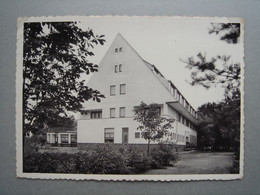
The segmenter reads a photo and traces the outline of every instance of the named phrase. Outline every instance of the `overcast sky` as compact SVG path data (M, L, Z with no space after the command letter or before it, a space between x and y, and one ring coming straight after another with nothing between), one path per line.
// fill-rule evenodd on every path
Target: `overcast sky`
M180 59L186 60L188 57L195 56L200 52L207 54L208 59L217 55L231 55L231 58L234 63L238 62L242 63L243 59L243 40L240 40L239 44L228 44L224 41L220 41L220 35L210 34L208 32L212 22L216 23L239 22L239 20L231 21L226 19L208 18L191 18L169 17L85 17L81 22L80 27L93 29L95 34L99 35L104 34L106 42L104 46L97 46L94 51L95 55L90 61L99 64L115 37L119 33L124 37L143 59L156 66L166 79L171 80L194 108L196 109L201 105L208 102L219 101L223 99L224 95L224 89L220 87L207 90L200 86L192 86L186 81L190 79L190 70L185 68L185 64Z

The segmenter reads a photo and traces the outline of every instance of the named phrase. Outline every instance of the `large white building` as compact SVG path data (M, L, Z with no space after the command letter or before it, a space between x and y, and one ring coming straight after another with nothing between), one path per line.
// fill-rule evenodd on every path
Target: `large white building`
M98 72L94 73L87 85L92 88L100 91L107 98L102 98L101 102L92 101L87 101L84 106L86 112L82 113L77 122L77 139L78 147L91 144L99 144L108 142L118 144L146 144L147 142L141 135L139 130L137 130L139 123L133 120L135 107L139 106L142 101L147 104L156 103L161 106L161 115L175 119L172 130L170 128L170 137L169 141L178 145L183 149L188 142L196 145L197 141L197 133L195 129L196 120L197 116L196 112L171 81L167 80L159 71L156 67L143 59L120 34L118 34L100 63Z

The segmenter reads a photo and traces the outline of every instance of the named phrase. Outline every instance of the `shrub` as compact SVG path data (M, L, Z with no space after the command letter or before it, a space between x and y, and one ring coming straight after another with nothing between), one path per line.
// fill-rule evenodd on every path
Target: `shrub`
M142 151L144 150L139 149L136 147L132 147L128 149L126 155L126 162L128 167L129 173L141 173L146 171L151 168L150 164L151 160L147 154L147 152Z
M45 143L46 145L47 139L45 135L38 135L37 141L40 145L41 144L42 147Z
M39 148L34 142L33 139L33 137L29 138L31 137L24 137L23 146L24 144L24 154L30 154L28 153L38 152Z
M75 164L76 164L75 159L75 154L59 153L31 153L29 154L25 154L23 160L23 171L26 172L31 172L50 173L76 173Z
M85 152L80 152L75 154L61 153L41 153L29 150L24 150L23 163L23 171L26 172L53 173L70 173L93 174L129 174L142 173L146 171L151 168L161 168L164 166L168 166L177 160L177 156L176 152L174 152L172 147L168 145L160 145L160 147L151 151L150 156L144 151L136 147L115 149L109 145L104 146L99 146L94 150L87 149ZM27 149L33 146L27 144Z
M98 146L96 150L93 151L89 157L89 162L90 170L92 174L122 174L127 173L127 170L123 155L117 150L108 145L104 145L106 146Z
M88 174L92 173L91 172L91 165L90 161L91 157L90 150L87 154L87 152L80 152L76 154L76 161L75 168L77 171L77 173Z
M166 166L171 166L178 161L178 156L173 145L165 144L159 144L159 147L152 150L150 154L151 156L151 164L152 168L162 168Z

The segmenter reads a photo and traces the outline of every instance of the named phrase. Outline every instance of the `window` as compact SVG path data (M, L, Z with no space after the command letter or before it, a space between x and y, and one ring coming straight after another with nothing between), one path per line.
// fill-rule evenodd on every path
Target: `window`
M120 115L119 113L120 117L125 117L125 107L120 107L120 111L119 109L120 113Z
M115 118L115 108L110 108L110 118Z
M135 138L138 138L136 139L140 138L140 132L135 132Z
M120 47L119 50L119 52L122 52L122 47Z
M118 52L118 48L116 48L115 51L116 54Z
M122 94L126 94L126 84L120 84L120 92L121 96Z
M120 64L119 67L119 72L122 72L122 64Z
M76 134L71 134L71 143L77 143L77 138Z
M177 101L179 101L180 97L180 95L178 93L178 91L176 95Z
M118 71L118 67L119 66L115 65L115 73L119 72Z
M110 88L110 95L112 96L116 94L116 86L115 85L111 85Z
M181 122L181 116L178 112L178 121Z
M102 111L92 111L91 114L91 119L103 118L102 117Z
M68 143L68 134L61 134L61 143Z
M172 94L175 98L175 88L172 88Z
M112 128L106 128L104 131L104 142L107 143L114 143L114 129Z

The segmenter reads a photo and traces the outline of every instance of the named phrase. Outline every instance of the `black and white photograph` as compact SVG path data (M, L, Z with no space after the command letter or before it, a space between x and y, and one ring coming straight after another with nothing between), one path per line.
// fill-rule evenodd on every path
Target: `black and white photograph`
M66 16L62 17L41 17L19 18L17 22L16 110L16 149L17 177L36 179L114 180L139 181L230 180L243 178L244 154L244 42L244 21L240 18L194 17L111 16Z

